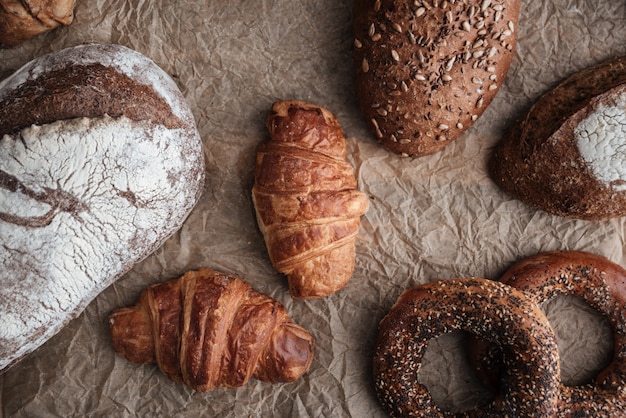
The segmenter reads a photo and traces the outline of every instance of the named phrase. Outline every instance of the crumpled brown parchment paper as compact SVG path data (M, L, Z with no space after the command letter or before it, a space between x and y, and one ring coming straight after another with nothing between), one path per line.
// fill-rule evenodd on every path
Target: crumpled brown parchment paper
M490 149L504 130L537 96L569 74L607 58L626 53L626 2L610 0L524 0L522 6L516 53L507 80L486 113L462 138L437 155L414 160L400 158L381 149L367 130L356 105L353 81L351 18L352 1L325 0L189 1L94 0L78 2L74 24L31 40L18 48L0 51L0 79L34 57L84 42L116 42L144 53L174 77L192 107L203 139L208 164L205 194L181 230L162 247L95 299L82 315L34 353L0 377L1 417L73 416L350 417L384 417L376 399L371 379L371 358L378 322L405 288L436 279L470 276L495 278L516 259L538 252L560 248L594 251L626 267L625 219L590 223L559 218L529 208L501 193L487 176L485 166ZM243 387L198 394L167 379L155 366L135 366L112 351L106 316L116 307L132 304L144 288L203 265L236 274L283 303L295 321L307 327L316 337L315 359L309 372L296 383L274 385L253 381ZM285 279L272 269L256 224L250 195L255 148L268 137L263 122L273 100L300 99L323 105L337 115L348 137L350 161L354 164L361 189L371 197L371 208L363 218L357 249L357 267L347 289L318 301L291 301ZM611 330L586 305L562 298L544 306L559 336L564 378L573 383L583 381L605 364L610 353ZM483 396L464 361L462 338L456 332L432 341L421 375L440 404L448 409L469 406Z

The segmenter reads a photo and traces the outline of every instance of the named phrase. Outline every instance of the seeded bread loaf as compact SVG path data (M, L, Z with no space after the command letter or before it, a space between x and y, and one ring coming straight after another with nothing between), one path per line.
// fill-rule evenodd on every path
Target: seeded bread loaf
M75 4L76 0L0 0L0 48L3 48L15 46L35 36L53 29L62 25L69 25L73 21Z
M626 57L618 57L576 73L538 99L526 114L517 121L495 148L489 163L489 170L494 181L505 192L529 205L556 215L587 220L595 220L626 216Z
M124 47L111 45L84 45L35 59L0 83L0 316L0 373L39 346L80 313L95 296L136 263L151 253L181 226L200 196L204 180L204 161L201 142L193 116L177 86L167 74L145 56Z
M357 96L363 113L371 129L383 146L396 153L409 156L421 156L435 153L453 141L475 122L495 96L508 72L516 40L516 29L520 4L519 0L461 0L457 1L355 0L353 24Z

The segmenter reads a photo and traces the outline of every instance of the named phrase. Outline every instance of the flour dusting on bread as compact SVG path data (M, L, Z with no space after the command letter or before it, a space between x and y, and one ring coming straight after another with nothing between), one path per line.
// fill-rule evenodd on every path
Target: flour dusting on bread
M574 132L578 148L584 161L587 162L595 176L600 180L618 191L626 191L626 91L617 96L610 99L612 103L598 106L593 113L579 123Z

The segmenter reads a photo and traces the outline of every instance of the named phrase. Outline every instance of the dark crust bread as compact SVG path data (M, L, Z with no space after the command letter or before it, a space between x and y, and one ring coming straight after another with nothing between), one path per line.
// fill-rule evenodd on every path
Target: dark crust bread
M150 86L141 84L113 68L97 63L85 65L68 65L61 69L48 72L46 76L26 81L0 100L0 118L3 122L0 128L0 135L9 134L34 124L41 125L56 121L84 117L99 117L106 114L112 117L125 116L134 121L150 120L170 128L180 125L180 121L174 116L168 105Z
M575 73L539 98L525 114L512 125L503 139L497 144L489 161L489 172L493 180L503 191L533 207L541 209L555 215L588 220L598 220L626 215L626 192L616 190L598 180L583 160L574 140L574 129L594 108L613 97L626 91L626 57L617 57Z
M421 156L437 152L459 136L475 122L495 96L507 74L515 46L520 0L462 1L413 2L402 0L356 0L354 6L354 56L356 71L356 87L359 104L370 128L385 148L402 155Z

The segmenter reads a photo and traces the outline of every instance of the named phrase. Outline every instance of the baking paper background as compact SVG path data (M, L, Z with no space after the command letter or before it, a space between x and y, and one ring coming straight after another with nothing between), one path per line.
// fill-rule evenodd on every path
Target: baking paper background
M174 77L194 112L205 147L208 179L201 200L182 228L165 245L97 297L79 318L0 378L1 417L107 416L314 417L384 417L374 394L371 375L371 359L378 323L404 289L435 279L474 276L494 279L516 259L545 250L570 249L593 251L626 267L625 219L597 222L568 220L534 210L504 195L490 180L485 169L490 150L505 129L537 96L573 72L626 52L626 3L622 0L523 0L516 52L506 82L481 119L455 143L433 156L416 159L401 158L382 149L367 129L357 107L353 83L351 1L323 0L191 1L79 0L74 23L34 39L19 47L0 52L0 78L4 78L33 57L85 42L119 43L147 55ZM205 266L236 274L284 304L294 320L308 328L315 337L315 358L309 372L295 383L273 385L253 380L242 388L198 393L168 380L155 366L138 366L113 353L106 320L113 308L132 304L147 285L178 277L187 270ZM349 158L356 171L360 187L371 199L371 208L362 220L354 275L345 290L319 301L295 301L290 298L285 278L273 270L256 224L250 193L256 147L268 137L263 123L273 101L296 98L325 106L338 117L348 138ZM602 321L586 305L561 298L545 305L558 334L565 377L571 381L588 377L608 359L611 334ZM463 339L455 332L433 341L421 374L440 404L448 408L471 405L477 398L474 380L463 361Z

